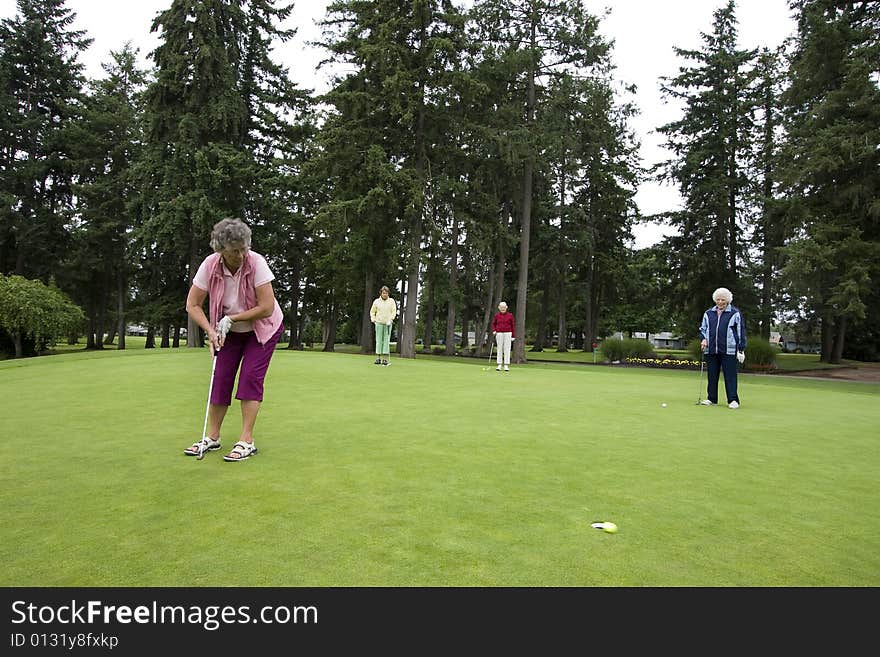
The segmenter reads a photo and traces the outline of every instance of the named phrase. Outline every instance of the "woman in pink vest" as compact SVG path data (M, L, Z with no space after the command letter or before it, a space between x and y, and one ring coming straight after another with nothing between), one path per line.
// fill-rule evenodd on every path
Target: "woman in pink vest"
M213 227L210 243L215 252L202 262L195 276L186 301L187 312L207 334L211 355L216 358L209 405L206 435L183 452L188 455L221 449L220 429L229 406L237 372L239 376L236 398L241 402L242 426L240 438L223 460L232 462L245 460L257 452L253 435L254 426L263 398L263 384L274 349L282 333L283 314L274 294L271 282L274 278L263 256L251 251L251 230L241 219L227 217ZM209 316L204 315L203 304L209 296Z

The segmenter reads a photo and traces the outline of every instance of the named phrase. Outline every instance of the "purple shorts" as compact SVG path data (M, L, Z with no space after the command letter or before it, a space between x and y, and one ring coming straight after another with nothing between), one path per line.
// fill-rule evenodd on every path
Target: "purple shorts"
M264 380L276 345L282 334L283 324L274 335L264 345L259 343L253 330L243 333L228 332L223 346L217 354L210 404L229 406L236 374L240 366L239 379L236 399L262 401Z

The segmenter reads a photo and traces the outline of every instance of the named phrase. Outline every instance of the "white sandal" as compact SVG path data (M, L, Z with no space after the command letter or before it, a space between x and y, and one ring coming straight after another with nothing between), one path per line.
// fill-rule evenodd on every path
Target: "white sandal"
M191 446L183 451L185 455L194 456L199 456L201 446L202 453L221 449L221 443L219 439L215 440L209 437L205 437L201 440L196 442Z
M237 441L229 454L223 456L223 460L231 462L240 461L248 459L253 454L257 453L257 448L251 443L243 441Z

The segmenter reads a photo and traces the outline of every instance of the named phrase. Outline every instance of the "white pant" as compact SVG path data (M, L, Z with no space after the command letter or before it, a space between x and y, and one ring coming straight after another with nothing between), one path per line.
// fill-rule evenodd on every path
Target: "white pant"
M508 365L510 364L511 349L512 341L512 332L496 332L497 358L497 363L499 366L503 364Z

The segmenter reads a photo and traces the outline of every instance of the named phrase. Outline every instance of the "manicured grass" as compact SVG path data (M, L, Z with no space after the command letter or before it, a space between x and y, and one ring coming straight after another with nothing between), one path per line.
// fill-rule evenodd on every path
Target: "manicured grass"
M78 353L0 363L4 437L0 451L1 586L880 586L880 385L742 375L742 409L696 407L699 381L695 372L530 363L504 375L473 359L394 359L389 369L372 365L372 356L278 350L270 367L256 441L261 453L243 463L225 463L216 451L200 462L181 453L201 432L211 363L204 351L159 349ZM222 440L231 448L241 423L235 401ZM614 520L621 530L613 536L589 527L596 520Z
M859 362L845 360L839 365L819 362L819 356L814 354L778 353L777 358L778 373L841 368L841 367L859 367ZM592 364L603 364L601 354L594 356L592 351L587 352L576 350L560 353L551 347L540 352L532 352L527 347L526 356L530 362L550 362ZM53 349L54 355L83 351L85 345L82 339L77 345L58 344ZM684 350L657 349L658 358L667 358L690 359L688 352ZM334 345L335 353L359 354L361 350L359 344L340 344ZM127 336L126 345L128 349L143 349L145 338L141 336ZM431 353L423 353L420 346L417 350L418 356L442 359L448 357ZM306 347L305 351L314 352L323 352L323 344L315 343L310 347ZM115 345L105 345L105 349L112 351L117 349ZM280 343L276 349L286 349L288 343ZM392 343L392 350L396 349L396 343ZM466 358L458 355L455 359ZM438 349L441 345L435 345ZM184 340L181 345L185 346Z

